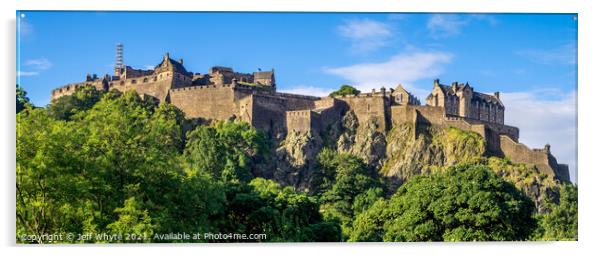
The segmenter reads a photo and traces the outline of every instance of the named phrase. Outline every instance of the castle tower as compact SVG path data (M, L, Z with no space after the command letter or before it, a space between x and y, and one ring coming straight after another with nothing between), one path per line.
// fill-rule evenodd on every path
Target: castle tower
M472 98L472 89L467 82L466 84L461 86L460 90L457 93L458 96L460 100L459 101L458 115L462 117L470 117L470 110Z
M116 47L116 57L115 70L114 75L117 76L121 76L124 70L123 53L123 44L119 43Z

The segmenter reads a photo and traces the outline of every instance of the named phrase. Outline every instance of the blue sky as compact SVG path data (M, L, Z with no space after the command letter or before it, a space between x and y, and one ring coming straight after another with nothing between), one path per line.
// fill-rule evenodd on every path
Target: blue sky
M569 163L573 177L576 166L576 128L577 22L574 14L412 14L312 13L193 13L145 12L35 12L17 12L18 39L17 80L26 90L34 105L43 106L49 102L51 90L64 84L84 80L86 73L111 74L115 58L115 45L123 42L125 64L142 69L159 63L166 51L175 59L182 58L188 71L205 73L213 65L230 66L241 72L275 68L278 90L296 93L324 95L344 84L352 84L364 91L384 86L393 87L399 82L424 101L436 77L448 85L451 81L468 82L477 90L488 93L500 91L506 107L506 123L521 127L521 141L531 147L540 147L549 142L559 161Z

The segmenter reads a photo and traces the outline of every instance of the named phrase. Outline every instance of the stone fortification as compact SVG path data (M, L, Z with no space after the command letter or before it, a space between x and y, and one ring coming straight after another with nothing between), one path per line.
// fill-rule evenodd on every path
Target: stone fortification
M418 99L400 85L388 90L384 88L366 93L322 98L316 97L276 92L274 70L249 73L239 73L228 67L217 66L210 68L207 74L187 72L182 59L175 61L166 53L160 63L151 70L139 70L123 65L116 67L113 75L105 75L101 78L96 75L87 75L85 81L66 85L52 91L52 100L71 94L79 87L92 86L99 90L135 91L142 96L150 96L160 102L168 102L180 108L188 118L206 121L217 120L236 120L248 122L253 126L266 132L276 139L283 139L289 133L312 133L317 135L330 129L342 120L346 113L353 113L359 123L370 123L377 132L385 134L393 127L405 124L447 126L475 132L485 138L487 149L491 154L508 158L517 163L532 164L560 180L568 181L568 169L566 165L558 164L550 152L549 146L543 149L530 149L519 142L519 129L504 124L504 106L498 92L492 95L476 92L468 83L447 85L441 84L435 80L432 92L426 99L426 105L422 105Z

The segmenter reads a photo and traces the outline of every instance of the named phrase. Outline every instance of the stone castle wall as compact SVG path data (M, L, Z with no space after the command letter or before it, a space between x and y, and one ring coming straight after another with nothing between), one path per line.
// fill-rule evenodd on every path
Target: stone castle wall
M324 98L313 102L316 107L312 110L295 110L286 112L286 128L288 132L294 131L295 132L311 132L309 131L318 132L323 131L329 128L341 119L349 108L345 102L334 98Z
M171 89L174 83L174 77L170 73L167 73L157 76L129 78L124 80L117 81L113 81L109 82L109 89L116 89L123 92L131 90L135 91L139 94L145 94L157 98L161 102L165 102L167 98L169 90Z
M131 77L118 80L99 79L78 83L70 84L56 89L52 91L52 99L54 100L63 96L72 94L78 87L87 86L93 86L99 90L108 90L115 89L122 92L133 90L142 95L145 94L153 97L162 102L167 101L169 90L174 88L187 87L192 83L191 78L178 73L168 72L163 72L163 73Z
M186 118L192 118L211 119L226 120L238 116L240 113L237 102L239 95L235 95L234 91L231 87L223 86L192 86L194 87L189 87L170 90L170 102L175 106L182 110L185 114Z
M77 88L87 86L92 86L96 88L98 90L105 90L105 85L102 80L98 79L98 80L82 82L78 83L74 83L63 86L56 89L52 90L51 95L51 99L54 100L63 96L65 96L73 94Z
M133 90L142 96L150 96L161 102L169 102L183 111L186 118L205 120L239 120L244 121L278 139L283 137L289 132L311 132L318 133L327 130L342 120L347 111L352 111L360 123L374 122L378 131L384 134L393 127L406 123L421 124L454 127L475 132L484 137L488 151L499 156L508 156L513 162L534 164L543 171L568 181L568 167L557 163L555 158L548 151L532 150L518 142L519 134L518 128L503 124L503 108L497 92L494 96L476 93L472 95L480 98L467 108L466 101L461 100L465 92L459 93L460 97L446 95L447 87L437 85L427 99L427 105L423 105L400 85L388 92L384 87L379 91L374 90L370 93L322 98L316 97L276 92L273 72L256 72L252 74L235 73L231 68L221 67L211 68L209 74L200 75L187 72L183 66L183 61L175 62L166 54L164 61L153 70L138 70L127 67L123 73L116 71L116 76L105 75L101 80L96 76L87 76L84 82L71 84L52 90L52 100L71 94L79 87L91 86L104 91L115 89L123 92ZM491 104L485 104L484 101L495 103L494 114L495 118L491 118ZM252 78L254 82L259 79L266 84L250 83ZM466 86L467 95L472 94L472 89Z
M310 132L312 129L312 122L314 125L318 121L316 117L317 114L311 110L300 110L296 111L286 111L286 127L289 132L297 132L301 133Z
M549 149L529 149L526 145L517 142L505 135L500 135L500 148L504 156L508 158L513 162L518 163L533 164L541 171L562 181L570 181L568 166L563 164L558 164L556 158L550 153Z
M353 111L357 118L360 123L368 123L372 118L377 125L377 131L385 132L389 128L387 116L389 116L387 109L389 105L388 99L381 94L372 94L362 94L355 96L351 95L347 96L339 96L334 98L345 102L349 108L349 110Z
M286 98L265 95L257 94L253 94L252 97L253 104L252 113L252 120L251 124L255 127L273 134L286 134L286 120L287 102Z

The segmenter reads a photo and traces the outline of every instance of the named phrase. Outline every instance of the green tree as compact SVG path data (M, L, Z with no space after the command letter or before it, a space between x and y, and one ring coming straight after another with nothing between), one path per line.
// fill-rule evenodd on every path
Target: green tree
M280 242L323 241L340 241L340 229L336 222L324 221L319 212L319 205L317 199L300 192L296 192L290 187L282 187L273 181L260 178L255 178L247 184L228 182L226 191L227 205L223 212L217 219L220 231L235 233L255 233L266 234L267 240L248 240L252 241L276 241Z
M136 208L147 213L156 232L205 231L213 228L209 218L221 212L225 199L222 184L211 181L209 176L186 169L180 158L184 141L182 131L183 113L172 105L155 103L141 98L133 91L122 94L108 92L88 110L83 110L71 116L69 121L53 118L46 109L39 108L17 114L17 234L103 232L109 231L108 225L120 220L114 213L116 209L125 206L121 203L131 197L136 197Z
M375 172L366 165L360 158L347 154L339 154L332 150L328 149L324 149L318 156L318 161L316 177L316 184L319 188L321 206L321 210L327 219L340 222L342 227L344 239L348 236L353 219L356 214L360 213L378 199L383 196L383 190Z
M30 100L27 96L27 92L18 84L16 84L16 113L18 113L27 108L32 108L34 104L31 104Z
M187 134L187 143L184 152L184 157L189 168L208 173L212 178L230 181L249 181L252 177L251 170L254 164L260 161L265 157L268 150L268 144L267 139L264 134L244 122L221 121L209 126L199 126L195 129Z
M362 92L359 90L358 90L352 86L348 85L343 85L339 88L340 89L329 94L330 97L339 96L352 95L356 95Z
M578 205L577 186L570 184L565 184L560 187L560 196L558 204L550 204L551 211L540 216L540 228L542 233L535 239L542 240L578 240Z
M102 98L103 92L98 90L92 86L86 86L77 88L73 94L60 97L56 101L49 105L48 110L51 115L58 119L65 120L70 120L72 116L80 112L85 111L91 108Z
M520 191L484 166L476 164L474 165L462 165L450 167L443 172L413 177L398 190L389 201L376 203L369 209L357 217L353 225L353 230L350 240L355 241L474 241L497 240L526 240L535 227L536 222L532 215L535 209L533 202Z
M114 234L119 234L124 238L119 241L128 242L150 242L152 239L154 225L152 225L148 210L143 209L141 204L137 201L135 197L132 197L125 200L123 207L117 208L113 211L119 215L118 220L112 223L108 224L107 228Z
M38 108L20 112L17 116L16 161L16 200L17 236L24 234L35 234L77 232L83 228L84 219L94 217L91 200L80 195L86 193L90 184L89 180L80 175L84 163L78 158L77 150L81 145L82 134L73 123L68 123L57 121L48 115L45 109Z

